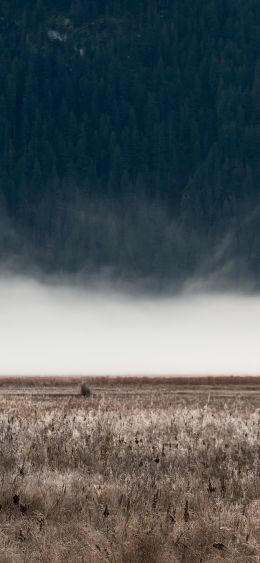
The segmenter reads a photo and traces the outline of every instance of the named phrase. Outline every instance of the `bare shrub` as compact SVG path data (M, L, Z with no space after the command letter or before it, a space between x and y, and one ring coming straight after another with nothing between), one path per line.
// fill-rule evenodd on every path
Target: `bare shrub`
M80 390L80 394L85 397L87 398L90 397L91 393L90 389L87 384L88 383L83 382L82 384L81 382Z

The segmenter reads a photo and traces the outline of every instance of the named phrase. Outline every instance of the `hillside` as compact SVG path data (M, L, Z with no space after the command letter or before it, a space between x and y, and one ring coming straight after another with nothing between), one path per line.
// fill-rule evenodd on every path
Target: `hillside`
M143 277L180 283L186 278L202 276L241 285L248 281L258 288L260 279L259 214L259 141L260 69L258 53L259 7L257 0L142 0L110 0L106 2L75 0L3 1L0 7L0 214L1 220L0 249L3 262L17 255L23 265L37 264L46 271L87 272L108 271L120 277Z

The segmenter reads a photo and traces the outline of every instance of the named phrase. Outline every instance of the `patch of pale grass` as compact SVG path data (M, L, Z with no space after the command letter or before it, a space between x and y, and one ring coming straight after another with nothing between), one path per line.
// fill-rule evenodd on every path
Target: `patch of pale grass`
M212 405L196 403L195 397L192 406L185 404L161 404L155 409L136 401L133 393L130 404L122 402L120 408L111 408L108 399L103 399L95 405L68 399L51 403L44 401L10 399L1 402L0 427L1 464L0 469L0 563L42 562L51 563L81 562L92 563L212 563L222 561L240 563L257 563L260 559L260 517L259 411L248 403L227 404L220 399Z

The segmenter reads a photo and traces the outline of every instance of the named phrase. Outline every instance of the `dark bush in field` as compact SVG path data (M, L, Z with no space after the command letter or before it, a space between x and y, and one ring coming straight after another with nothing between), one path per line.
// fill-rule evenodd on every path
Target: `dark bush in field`
M80 387L80 394L85 397L90 397L91 393L90 389L86 383L82 383Z

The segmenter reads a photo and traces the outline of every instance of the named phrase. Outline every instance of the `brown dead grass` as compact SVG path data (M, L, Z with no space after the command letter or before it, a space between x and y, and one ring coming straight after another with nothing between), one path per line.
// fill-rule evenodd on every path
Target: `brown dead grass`
M198 386L211 385L218 385L222 386L233 385L242 385L247 387L249 385L260 385L260 375L239 375L228 375L188 376L161 376L156 376L0 376L0 389L7 386L16 387L20 385L25 386L37 387L43 385L46 387L77 386L83 381L90 385L122 386L131 385L131 386L162 385L176 385L187 386L194 385Z
M145 386L138 384L106 386L99 382L89 399L80 396L39 398L0 397L0 561L4 563L40 562L49 563L215 563L219 562L256 563L260 561L260 464L259 437L260 433L259 386L253 394L239 387L230 393L205 386L196 393L165 385Z

